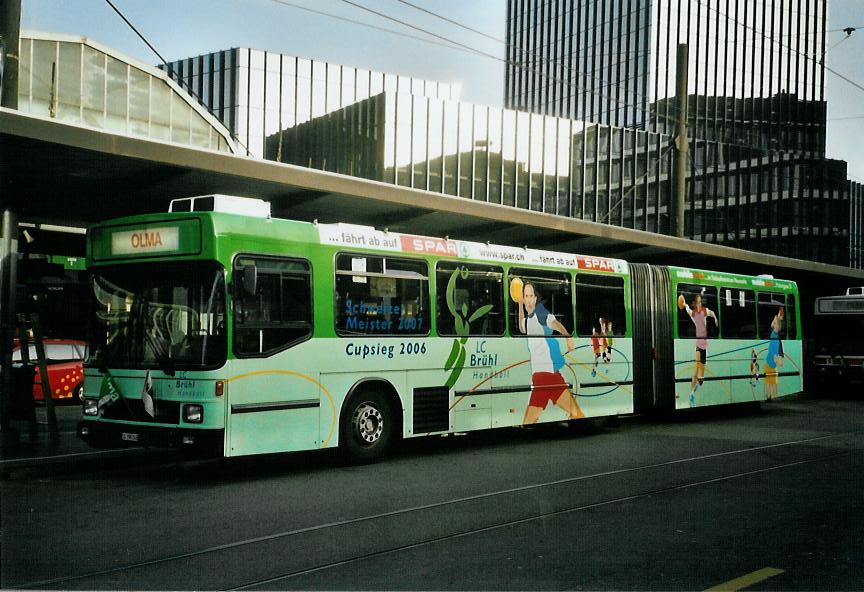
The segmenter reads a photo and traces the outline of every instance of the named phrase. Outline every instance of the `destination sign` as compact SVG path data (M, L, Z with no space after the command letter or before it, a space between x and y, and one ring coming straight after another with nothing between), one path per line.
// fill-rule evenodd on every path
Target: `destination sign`
M161 227L157 228L136 229L125 231L113 232L111 236L111 255L119 255L148 254L175 251L179 249L179 227Z

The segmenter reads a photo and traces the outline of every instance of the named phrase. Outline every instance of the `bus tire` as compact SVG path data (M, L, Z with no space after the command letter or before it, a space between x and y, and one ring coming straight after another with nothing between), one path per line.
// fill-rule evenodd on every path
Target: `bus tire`
M396 422L392 407L386 397L376 390L362 390L353 395L344 409L340 423L340 444L343 452L350 461L364 463L371 462L383 456L389 448L393 439Z

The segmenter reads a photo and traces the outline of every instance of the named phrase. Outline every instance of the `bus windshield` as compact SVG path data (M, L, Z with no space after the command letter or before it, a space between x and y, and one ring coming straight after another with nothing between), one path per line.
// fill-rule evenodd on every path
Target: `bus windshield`
M91 345L87 365L103 368L161 369L170 375L176 370L216 368L224 364L226 357L225 289L224 270L212 263L185 262L181 264L151 264L119 267L96 271L90 278L95 307L92 315Z

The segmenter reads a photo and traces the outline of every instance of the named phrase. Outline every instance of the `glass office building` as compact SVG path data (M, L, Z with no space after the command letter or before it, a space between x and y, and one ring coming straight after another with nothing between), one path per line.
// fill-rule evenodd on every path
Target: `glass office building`
M797 101L807 105L824 100L824 66L819 58L825 53L827 0L555 0L508 0L507 33L508 52L505 79L505 107L659 132L675 132L677 108L667 100L676 96L676 57L678 44L688 44L688 93L700 101L691 112L691 134L711 140L725 140L722 126L731 119L778 124L795 115ZM762 99L738 105L728 105L740 99Z
M68 123L93 127L113 132L234 153L235 147L228 130L159 69L136 61L86 38L26 31L21 33L20 44L18 110Z
M277 153L288 156L286 162L487 202L668 234L671 178L670 138L665 135L551 117L389 91L267 138L267 158L274 158Z
M276 159L279 154L284 162L471 199L665 234L671 233L675 222L670 218L673 190L673 137L661 134L400 93L384 93L272 135L267 139L266 158ZM701 149L693 151L696 174L688 174L689 198L684 220L688 235L695 239L763 252L848 265L850 237L848 228L850 214L844 162L786 154L777 154L723 143L702 141Z
M827 0L508 0L507 36L508 60L505 77L505 106L541 114L578 118L587 121L675 135L677 131L676 69L678 44L688 44L687 124L690 141L685 212L685 237L829 263L861 267L861 259L853 257L855 205L843 162L825 159L826 115L823 56L825 52Z
M257 50L233 49L175 62L165 67L229 128L250 155L483 201L666 234L675 228L671 210L674 173L675 49L679 42L689 41L688 125L691 138L685 210L686 237L742 248L845 265L851 261L850 200L844 162L825 160L825 105L822 94L822 67L799 54L824 45L825 0L709 0L509 0L506 109L459 103L452 86ZM784 37L776 43L762 40L761 29Z
M235 48L176 61L163 66L175 80L180 81L193 97L224 123L248 155L260 158L264 156L264 138L279 131L308 121L385 91L405 92L433 98L456 99L458 95L458 86L405 76L390 74L248 48Z
M864 268L864 185L850 180L848 190L850 198L850 267L857 268Z

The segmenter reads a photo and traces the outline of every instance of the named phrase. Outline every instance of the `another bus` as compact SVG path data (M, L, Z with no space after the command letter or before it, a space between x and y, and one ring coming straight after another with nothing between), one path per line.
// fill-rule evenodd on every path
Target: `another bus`
M169 213L129 217L98 224L87 232L87 255L95 306L80 436L97 445L212 445L220 455L233 456L339 447L356 459L374 459L401 438L772 399L801 390L801 333L794 282L628 262L616 259L404 234L347 224L320 224L270 218L267 202L224 196L204 196L173 201Z
M812 348L813 377L819 386L841 391L855 389L859 392L864 379L864 287L847 288L845 295L819 297L815 300L814 326L808 337Z

